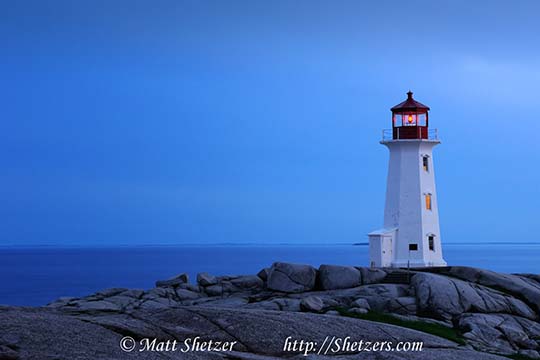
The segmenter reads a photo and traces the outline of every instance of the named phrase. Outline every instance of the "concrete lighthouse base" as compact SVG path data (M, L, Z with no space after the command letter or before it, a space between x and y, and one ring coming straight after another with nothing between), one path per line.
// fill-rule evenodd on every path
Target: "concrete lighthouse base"
M391 263L391 267L400 268L404 268L411 267L409 268L431 267L446 267L447 263L443 260L444 261L433 262L420 260L410 260L412 261L404 260L397 260Z

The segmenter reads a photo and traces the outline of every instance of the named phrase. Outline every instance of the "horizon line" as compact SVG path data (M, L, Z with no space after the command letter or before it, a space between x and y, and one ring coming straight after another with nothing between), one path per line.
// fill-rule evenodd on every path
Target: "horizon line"
M200 247L223 246L310 246L368 246L370 242L342 243L251 243L220 242L222 243L186 243L170 244L166 243L158 244L127 244L123 243L113 244L40 244L0 244L0 249L33 248L139 248L182 247ZM488 241L486 242L447 242L443 245L540 245L540 241L523 242L499 241Z

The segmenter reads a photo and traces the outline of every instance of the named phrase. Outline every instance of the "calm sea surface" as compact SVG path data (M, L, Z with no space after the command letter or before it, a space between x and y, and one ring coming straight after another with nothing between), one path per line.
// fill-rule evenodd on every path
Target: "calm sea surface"
M70 249L54 248L0 248L0 304L19 305L43 305L61 296L82 296L108 287L153 288L155 280L168 278L183 272L188 273L194 282L197 272L205 271L217 275L256 274L261 268L269 266L275 261L303 263L314 265L331 264L368 266L368 247L347 245L284 245L252 246L225 246L134 247L116 248L74 248ZM449 265L464 265L489 269L501 272L540 273L540 244L446 244L444 248L444 256Z

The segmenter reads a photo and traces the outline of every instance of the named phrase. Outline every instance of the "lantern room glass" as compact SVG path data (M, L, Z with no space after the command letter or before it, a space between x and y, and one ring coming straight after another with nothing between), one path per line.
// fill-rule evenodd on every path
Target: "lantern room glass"
M394 127L411 126L427 126L427 113L407 112L405 113L394 113L393 118L393 123Z

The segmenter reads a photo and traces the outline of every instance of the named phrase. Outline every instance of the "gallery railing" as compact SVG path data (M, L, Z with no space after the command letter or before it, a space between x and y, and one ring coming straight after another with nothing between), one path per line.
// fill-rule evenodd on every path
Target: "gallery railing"
M438 140L438 129L429 129L424 126L417 126L411 127L405 126L403 127L395 127L392 129L386 129L382 130L382 141L401 140L407 139L410 140L416 139L427 140Z

